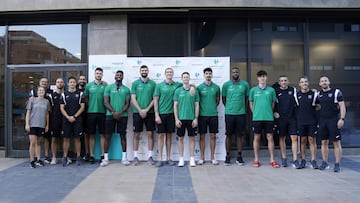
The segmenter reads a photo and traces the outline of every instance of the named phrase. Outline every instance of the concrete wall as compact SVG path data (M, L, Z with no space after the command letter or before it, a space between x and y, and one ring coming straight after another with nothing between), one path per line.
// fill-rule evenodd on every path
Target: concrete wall
M107 16L91 16L89 26L89 37L88 41L89 45L89 55L104 54L127 54L127 16L123 15L109 15Z
M188 8L237 8L242 7L249 8L253 7L268 8L341 8L360 8L360 0L60 0L1 0L0 12L23 11L45 11L68 10L81 10L104 9L147 9L151 8L155 9Z

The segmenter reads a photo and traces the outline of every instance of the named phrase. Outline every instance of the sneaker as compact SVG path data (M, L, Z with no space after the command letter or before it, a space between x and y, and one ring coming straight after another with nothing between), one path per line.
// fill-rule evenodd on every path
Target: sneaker
M315 169L319 169L318 165L317 164L316 160L312 160L310 161L311 165L311 168Z
M63 157L62 160L62 166L64 167L68 165L67 162L68 164L68 158L67 157Z
M300 163L299 169L302 169L306 167L306 160L302 159Z
M183 158L179 158L178 167L183 167L185 165L184 160Z
M125 159L121 161L121 165L122 164L126 166L130 165L130 162L126 159Z
M287 167L288 166L287 161L287 159L286 158L282 158L282 165L281 163L282 167Z
M76 165L79 166L81 165L81 157L79 155L76 159Z
M340 172L340 167L339 163L335 163L334 168L334 172Z
M194 157L190 157L189 165L192 167L195 167L196 165L196 163Z
M93 164L95 163L95 158L92 156L90 156L89 161L92 165Z
M104 160L101 160L100 166L104 167L108 165L109 165L109 160L108 160L102 159Z
M214 159L214 160L211 161L212 165L219 165L219 161Z
M135 166L139 165L139 161L138 157L135 157L133 161L133 165Z
M42 160L38 160L35 162L36 166L44 166L44 162Z
M322 162L319 168L321 170L329 169L330 168L327 162L323 161Z
M204 160L201 159L197 161L197 165L203 165L204 164Z
M52 160L51 160L49 156L46 156L44 160L44 161L46 164L50 164Z
M229 166L230 164L230 156L226 156L224 163L225 166Z
M159 162L156 162L155 166L158 167L159 167L163 166L163 162L161 161L157 161Z
M242 156L238 156L236 160L236 163L241 166L245 165L244 164L244 160L243 162Z
M56 165L57 164L57 160L56 157L53 157L50 163L50 165Z
M90 154L87 153L83 158L84 161L88 162L90 158Z
M67 165L70 165L72 162L71 158L67 158Z
M154 165L155 163L155 162L152 157L151 155L150 157L149 157L147 162L149 163L147 164Z
M35 161L31 161L29 166L31 167L29 168L36 168L36 166Z
M294 160L292 164L293 168L299 169L300 167L300 165L298 160L295 160L295 162Z
M168 165L173 166L175 165L175 162L170 159L167 161L167 163Z

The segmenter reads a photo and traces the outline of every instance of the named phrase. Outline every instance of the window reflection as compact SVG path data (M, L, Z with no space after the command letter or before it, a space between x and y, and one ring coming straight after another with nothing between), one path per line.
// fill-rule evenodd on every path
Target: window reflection
M49 25L27 26L13 26L9 27L9 49L8 64L56 64L79 63L81 62L81 24L71 24L69 25Z

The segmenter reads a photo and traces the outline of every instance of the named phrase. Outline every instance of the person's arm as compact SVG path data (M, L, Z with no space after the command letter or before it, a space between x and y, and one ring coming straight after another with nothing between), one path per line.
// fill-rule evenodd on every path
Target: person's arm
M161 124L161 122L162 122L160 117L159 112L158 104L159 96L153 96L154 107L155 117L155 122L159 124Z
M76 119L75 117L71 116L69 116L65 109L65 104L60 104L60 110L63 116L71 123L75 121Z
M249 106L252 113L253 111L253 102L251 101L249 101Z
M46 114L46 121L45 132L47 133L49 130L49 119L50 115L49 117L50 111L47 111Z
M226 97L224 96L222 96L222 102L225 107L226 105Z
M30 132L30 121L31 109L27 109L25 119L25 130L28 132Z
M181 126L181 122L178 117L178 101L174 101L174 111L175 123L178 128L182 127Z
M112 107L110 103L110 97L108 96L104 96L104 104L107 110L109 110L113 115L115 112L115 111Z
M85 109L85 103L80 103L80 107L77 112L73 115L75 118L76 119L80 116Z
M199 110L199 102L195 102L195 117L192 123L192 126L193 128L198 126L198 122Z
M346 114L346 110L345 103L344 101L342 101L338 102L338 103L340 110L340 118L338 122L337 123L338 128L341 129L344 125L345 118Z

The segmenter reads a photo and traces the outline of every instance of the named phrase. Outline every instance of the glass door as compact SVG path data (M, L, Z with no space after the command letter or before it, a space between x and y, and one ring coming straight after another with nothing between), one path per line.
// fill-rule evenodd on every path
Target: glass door
M8 82L9 86L6 96L7 100L6 107L8 109L8 113L4 116L7 123L6 127L7 137L7 144L6 148L8 157L28 157L28 152L29 142L27 134L24 129L25 124L26 104L31 89L38 86L39 80L43 77L47 77L49 80L49 88L56 89L55 82L57 78L63 78L66 85L68 77L73 76L77 78L81 75L86 73L87 65L81 64L82 65L67 66L42 66L37 67L35 66L23 67L25 66L18 67L14 66L9 68L9 78Z

